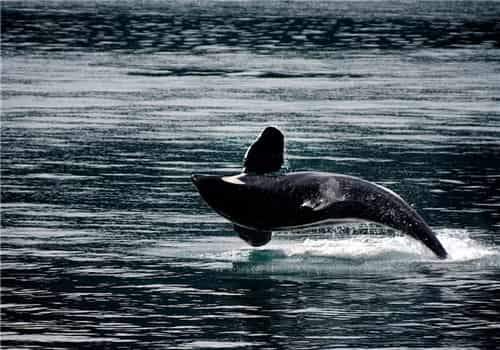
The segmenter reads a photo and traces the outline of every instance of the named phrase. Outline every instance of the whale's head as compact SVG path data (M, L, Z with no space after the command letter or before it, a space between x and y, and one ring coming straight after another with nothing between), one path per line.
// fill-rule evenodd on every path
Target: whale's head
M231 220L235 215L235 209L240 206L235 188L236 186L224 180L224 177L213 175L200 175L194 174L191 178L198 191L205 202L219 214Z
M203 175L193 174L191 177L192 182L196 187L202 198L212 207L216 208L219 201L218 198L220 196L226 191L223 185L222 180L220 176L207 175Z
M255 223L259 223L266 222L266 214L272 215L272 212L266 210L262 211L254 207L253 203L264 203L262 198L256 199L253 193L240 178L246 176L243 174L233 176L193 175L191 178L201 196L206 203L219 214L232 222L241 239L242 239L252 246L257 247L267 244L271 238L271 231L259 229L255 227Z
M211 207L218 213L233 222L242 226L250 227L252 223L255 224L255 216L252 221L252 212L256 212L249 209L249 203L259 203L258 193L254 191L248 191L248 187L241 179L248 175L254 176L269 174L278 171L282 166L284 159L284 136L276 127L267 127L262 132L255 142L250 145L244 157L243 168L243 173L238 175L230 176L198 175L192 175L192 180L200 194L207 204Z

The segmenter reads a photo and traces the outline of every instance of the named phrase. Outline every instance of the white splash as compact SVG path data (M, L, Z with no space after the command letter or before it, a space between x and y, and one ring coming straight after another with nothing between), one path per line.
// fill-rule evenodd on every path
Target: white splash
M345 258L364 258L380 256L393 252L399 252L417 256L418 252L413 246L410 241L405 237L386 237L382 238L378 237L362 236L339 239L305 239L302 244L295 244L290 246L285 249L290 256L302 255L315 256L325 256Z
M500 249L477 238L481 236L481 232L473 232L462 229L439 229L435 232L450 256L444 260L439 259L419 241L405 235L397 235L382 228L365 225L346 225L332 228L325 232L307 231L289 233L281 232L276 234L267 246L256 248L250 247L235 236L209 236L194 238L182 242L176 241L165 241L155 246L142 249L141 254L148 255L183 258L182 264L212 270L223 270L232 269L240 272L307 275L311 274L327 274L376 272L412 270L422 264L453 269L460 268L476 268L480 266L500 266Z
M405 256L410 259L419 261L432 260L439 261L430 250L421 243L407 236L387 236L363 234L338 238L320 239L307 238L300 243L292 241L286 241L282 239L274 240L273 246L282 250L289 256L316 256L357 259L375 258L379 257L385 260L391 256ZM436 232L439 239L449 254L448 258L441 262L457 262L481 259L487 257L496 255L500 257L500 251L476 239L472 238L467 230L451 229L441 229Z
M437 231L438 237L449 254L448 261L465 261L481 259L493 256L500 256L500 251L497 247L489 246L476 239L472 238L470 234L467 230L453 229L442 229Z

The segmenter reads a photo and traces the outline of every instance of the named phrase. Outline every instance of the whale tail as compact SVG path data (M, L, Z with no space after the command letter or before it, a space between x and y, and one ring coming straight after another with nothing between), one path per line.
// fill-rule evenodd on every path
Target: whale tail
M418 239L421 241L430 249L441 259L446 259L448 255L446 250L444 248L440 242L432 232L433 231L427 232L423 234L421 233Z
M437 256L441 259L447 258L447 252L432 230L423 218L404 200L401 197L385 187L375 184L371 184L363 180L358 179L359 183L363 188L365 198L374 198L363 202L358 202L354 205L357 209L351 208L351 212L357 211L360 218L379 223L398 230L408 235L421 242Z
M391 191L377 184L377 187L384 189L385 195L384 204L379 202L379 210L386 210L379 218L383 223L397 229L421 242L432 251L435 255L441 259L445 259L447 257L447 253L443 246L425 220L405 201L400 197Z
M404 232L408 234L414 238L420 241L434 253L438 257L441 259L447 259L447 253L445 249L432 230L420 216L420 215L413 210L410 216L414 219L402 223Z

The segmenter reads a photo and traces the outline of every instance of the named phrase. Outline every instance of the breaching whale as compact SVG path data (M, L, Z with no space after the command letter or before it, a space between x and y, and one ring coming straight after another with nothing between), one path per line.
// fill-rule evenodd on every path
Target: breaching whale
M273 231L290 230L329 223L361 222L365 221L377 223L396 229L420 241L439 257L443 259L447 257L447 252L421 216L397 194L382 186L359 178L346 175L323 172L294 172L282 174L277 173L283 164L284 156L284 135L275 127L267 127L245 153L243 173L230 176L192 175L192 180L205 202L219 214L232 222L240 237L252 246L262 246L269 242Z

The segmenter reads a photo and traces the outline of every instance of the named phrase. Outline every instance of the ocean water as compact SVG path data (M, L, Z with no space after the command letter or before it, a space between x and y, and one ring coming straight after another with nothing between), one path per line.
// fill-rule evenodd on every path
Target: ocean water
M343 348L492 349L500 345L500 12L500 2L466 1L395 2L391 1L133 1L3 1L1 19L2 70L1 161L1 344L4 349L321 349ZM266 247L252 248L238 238L230 225L202 202L190 180L191 173L238 174L246 149L265 126L277 126L286 134L288 169L345 173L380 183L399 193L425 217L451 256L445 261L438 260L416 240L379 226L362 224L277 233Z

